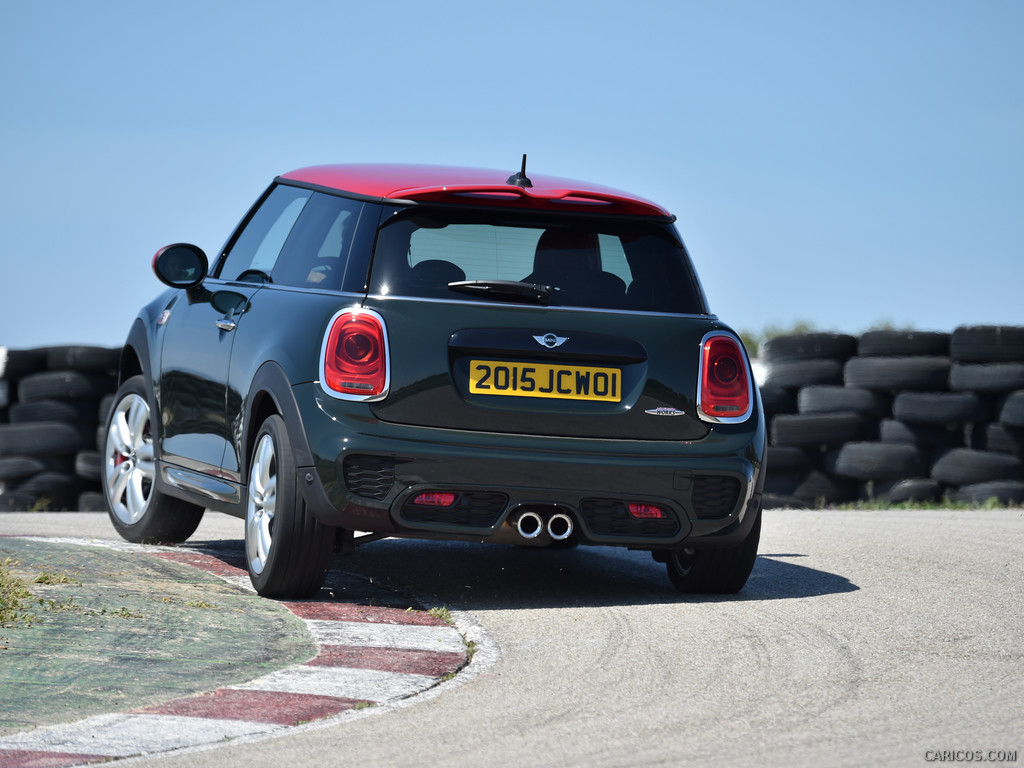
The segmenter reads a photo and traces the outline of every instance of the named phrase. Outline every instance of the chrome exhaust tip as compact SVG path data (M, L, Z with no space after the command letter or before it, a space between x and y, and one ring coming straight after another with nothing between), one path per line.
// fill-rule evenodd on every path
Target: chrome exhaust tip
M547 530L550 537L555 541L562 541L570 537L573 531L573 522L571 517L564 513L555 513L549 520L547 526Z
M521 514L516 523L516 528L520 536L526 539L535 539L544 529L543 519L536 512L528 511Z

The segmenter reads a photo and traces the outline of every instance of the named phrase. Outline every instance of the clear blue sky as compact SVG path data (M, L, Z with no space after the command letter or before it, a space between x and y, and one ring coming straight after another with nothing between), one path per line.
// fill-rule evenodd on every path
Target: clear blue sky
M138 308L161 290L149 262L160 245L189 240L214 254L247 208L275 175L297 167L328 162L392 161L474 165L514 171L525 151L533 171L594 181L651 197L675 213L715 312L741 331L808 321L823 329L857 333L881 322L938 330L979 323L1024 324L1024 2L1013 0L760 1L494 2L103 2L0 2L0 346L23 347L71 343L120 345Z

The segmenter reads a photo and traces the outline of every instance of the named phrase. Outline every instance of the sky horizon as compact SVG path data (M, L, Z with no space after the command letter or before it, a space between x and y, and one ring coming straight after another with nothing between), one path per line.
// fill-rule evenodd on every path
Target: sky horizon
M276 175L302 166L339 162L409 162L516 170L525 151L532 171L618 187L655 201L673 212L715 313L738 331L754 333L808 323L819 329L855 334L883 325L950 332L959 325L1024 325L1020 296L1024 280L1024 2L917 0L896 3L734 2L717 4L647 0L604 6L589 2L460 2L369 4L325 2L182 2L158 8L126 2L66 2L0 3L0 95L0 159L7 176L0 195L0 346L15 348L69 344L120 345L139 309L163 290L149 267L154 251L171 242L193 242L214 256L246 210Z

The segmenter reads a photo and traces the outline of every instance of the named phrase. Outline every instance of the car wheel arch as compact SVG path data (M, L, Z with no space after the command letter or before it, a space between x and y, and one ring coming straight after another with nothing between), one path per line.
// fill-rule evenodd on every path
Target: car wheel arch
M285 423L297 467L313 465L312 454L308 444L297 404L292 391L292 384L279 364L273 361L267 361L258 369L250 384L244 418L244 428L242 438L244 450L243 454L246 468L251 460L260 427L269 416L276 414L281 416Z

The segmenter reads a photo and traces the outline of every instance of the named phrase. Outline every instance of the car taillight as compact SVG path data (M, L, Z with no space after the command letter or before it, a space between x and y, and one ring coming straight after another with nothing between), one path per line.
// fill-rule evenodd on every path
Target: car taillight
M708 421L725 422L742 421L748 417L752 409L751 379L745 355L738 341L732 336L718 333L706 335L701 348L699 396L699 415Z
M348 309L340 312L332 319L325 338L321 359L321 379L324 389L332 395L346 399L378 399L387 393L389 382L389 369L387 337L383 320L377 313L362 309Z

